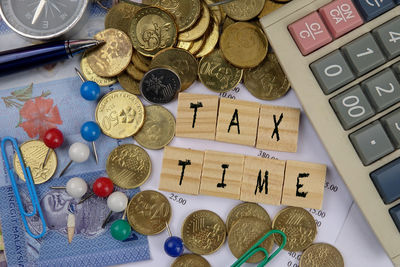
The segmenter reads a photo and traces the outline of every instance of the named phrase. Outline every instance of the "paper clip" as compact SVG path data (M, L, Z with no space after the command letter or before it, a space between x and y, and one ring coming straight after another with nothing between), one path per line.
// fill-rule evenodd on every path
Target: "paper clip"
M16 139L12 137L6 137L2 140L1 145L2 155L9 175L13 191L16 198L19 209L23 223L28 234L32 237L36 239L43 237L46 231L46 225L37 195L32 177L31 172L29 167L25 167L24 161L17 143ZM30 213L26 212L23 206L21 199L15 179L13 170L10 166L7 155L5 145L7 141L11 142L16 153L18 157L22 168L26 183L29 193L33 208L33 211ZM26 217L30 217L35 215L38 213L42 223L42 232L38 235L33 234L30 229L27 222Z
M230 266L233 267L238 267L245 263L248 259L256 253L260 251L264 253L265 257L263 261L256 266L258 267L262 267L264 266L276 256L284 247L286 245L287 239L286 235L281 231L279 230L271 230L266 234L245 253L234 263ZM259 247L260 244L271 235L275 234L273 233L282 235L283 240L282 243L278 249L274 251L274 252L270 257L266 249L262 247Z

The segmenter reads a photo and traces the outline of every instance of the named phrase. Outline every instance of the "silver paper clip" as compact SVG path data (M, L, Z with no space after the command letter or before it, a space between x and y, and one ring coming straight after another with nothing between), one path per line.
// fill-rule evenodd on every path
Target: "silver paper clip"
M25 167L24 161L17 143L16 139L12 137L6 137L2 140L1 145L2 155L9 175L12 187L19 209L23 223L28 234L32 237L36 239L43 237L46 231L46 225L37 195L32 177L31 172L29 167ZM33 208L32 212L29 213L25 211L21 199L15 179L13 170L10 166L7 155L5 146L7 141L11 142L16 153L19 159L29 193ZM31 217L38 214L41 220L42 224L42 232L38 235L33 234L30 229L27 222L26 217Z

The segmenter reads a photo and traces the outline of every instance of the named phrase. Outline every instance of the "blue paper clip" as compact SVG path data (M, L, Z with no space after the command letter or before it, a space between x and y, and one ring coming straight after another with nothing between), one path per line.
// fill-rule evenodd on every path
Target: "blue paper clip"
M24 161L17 143L16 139L12 137L6 137L2 140L1 145L2 155L9 175L13 191L16 198L19 209L23 223L28 234L32 237L36 239L43 237L46 231L46 225L37 195L32 177L31 172L29 167L25 167ZM30 213L26 212L23 206L21 199L15 179L13 170L10 166L7 155L5 145L7 141L11 142L16 153L18 157L22 168L26 183L29 193L33 208L33 211ZM38 235L33 234L30 229L27 222L26 217L30 217L35 215L38 213L42 223L42 232Z
M264 266L276 256L284 247L286 245L287 239L286 235L281 231L279 230L271 230L266 234L245 253L234 263L230 266L233 267L238 267L245 263L248 259L256 253L260 251L264 253L265 257L263 261L258 264L257 267L262 267ZM283 239L282 243L278 249L270 256L269 255L266 249L262 247L259 247L260 244L271 235L275 234L273 233L282 235L282 239Z

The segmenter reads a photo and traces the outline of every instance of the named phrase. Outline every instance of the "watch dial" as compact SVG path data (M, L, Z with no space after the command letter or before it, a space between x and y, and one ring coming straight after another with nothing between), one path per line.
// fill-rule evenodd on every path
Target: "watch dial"
M89 0L0 0L1 11L5 19L10 25L15 30L24 36L36 38L37 37L41 38L52 37L55 35L59 35L67 31L74 26L86 10Z

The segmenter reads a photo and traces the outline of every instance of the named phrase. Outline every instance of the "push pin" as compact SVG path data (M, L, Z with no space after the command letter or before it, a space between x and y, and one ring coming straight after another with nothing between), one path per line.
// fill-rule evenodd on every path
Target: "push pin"
M113 238L120 241L123 241L129 238L132 232L130 224L125 220L126 213L126 209L121 220L119 219L115 221L114 221L110 228L110 231Z
M65 187L61 186L54 186L49 188L54 189L65 189L68 194L69 195L74 198L77 199L79 199L86 194L88 187L87 188L87 183L82 178L78 177L73 177L75 178L71 178L67 183Z
M167 254L172 257L178 257L181 255L182 255L184 248L182 239L176 236L172 236L168 223L166 222L167 231L168 231L170 237L167 238L164 244L164 249L166 253Z
M78 204L80 204L82 203L93 196L94 195L96 195L100 197L107 197L113 192L114 188L113 182L108 178L106 177L101 177L97 179L96 180L93 184L92 188L93 192L86 197L81 200Z
M125 210L127 206L128 202L128 198L125 193L120 192L116 191L118 192L114 192L110 195L109 196L107 200L107 205L110 210L110 211L102 225L102 228L105 228L106 224L108 223L111 216L113 212L121 212Z
M70 166L72 163L73 162L80 163L84 162L88 159L90 152L89 147L85 144L77 142L73 144L72 144L69 149L69 153L70 161L62 171L60 174L60 178Z
M91 81L87 81L82 74L77 68L75 68L76 72L82 81L84 83L81 85L80 92L82 97L86 100L90 101L94 101L98 99L100 94L100 86L95 82Z
M48 148L44 161L42 164L43 168L46 165L50 154L51 149L55 149L61 146L64 140L62 132L56 128L51 128L45 132L43 139L43 141Z
M97 123L92 121L88 121L83 124L80 131L81 133L82 138L87 141L92 143L93 152L95 157L96 163L97 165L98 163L98 155L96 149L95 142L99 137L101 133L100 127L99 127Z

